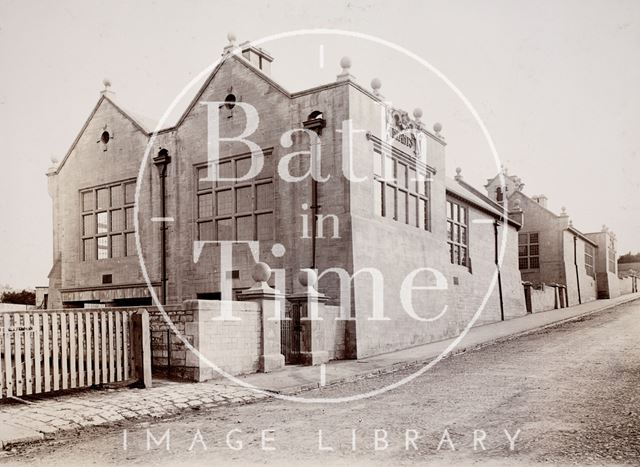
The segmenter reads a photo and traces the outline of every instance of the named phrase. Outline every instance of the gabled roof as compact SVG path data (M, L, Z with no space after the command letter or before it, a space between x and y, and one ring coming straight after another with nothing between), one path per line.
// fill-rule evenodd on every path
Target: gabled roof
M594 241L590 239L584 234L573 226L568 226L565 230L570 232L572 233L586 242L590 244L595 247L598 247L598 244Z
M558 218L563 217L555 213L549 209L543 206L534 200L523 192L518 190L513 192L509 195L507 197L507 201L508 201L513 197L519 194L520 195L528 201L536 206L548 214L556 218Z
M133 124L139 131L148 136L149 132L141 122L126 111L120 106L114 102L114 100L103 93L97 102L69 149L60 163L56 168L55 173L59 173L62 168L87 128L100 106L106 101L110 103L119 113Z
M483 187L488 187L491 183L500 177L501 173L497 173L494 177L487 179L487 183ZM518 178L518 176L514 175L510 175L503 172L502 174L504 177L509 179L515 183Z
M530 203L549 215L557 219L564 217L555 213L549 209L541 205L521 191L515 191L507 198L510 199L518 193ZM597 243L590 239L583 233L574 227L570 225L563 230L569 231L575 235L579 237L588 243L596 247L598 246Z
M445 177L445 185L447 194L452 195L465 201L476 208L486 213L499 220L505 221L518 229L522 226L519 223L512 219L504 216L503 208L500 206L487 200L486 197L476 194L477 190L473 189L469 189L470 185L457 181L448 177Z
M351 80L330 82L325 84L295 92L290 92L242 56L239 52L233 52L225 55L204 80L196 93L175 123L156 130L158 134L176 130L183 122L198 102L222 66L229 60L234 60L244 66L279 92L288 98L293 99L308 94L344 85L352 86L372 99L384 104L385 100ZM150 118L141 116L126 110L107 95L103 94L99 99L67 153L55 171L56 175L63 166L98 109L105 100L112 104L115 108L137 128L148 137L154 133L158 123ZM445 144L442 138L436 136L421 126L420 129L427 135Z

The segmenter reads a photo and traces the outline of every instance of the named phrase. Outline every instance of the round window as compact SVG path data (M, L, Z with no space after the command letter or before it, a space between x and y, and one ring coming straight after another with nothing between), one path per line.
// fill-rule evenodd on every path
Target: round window
M110 135L108 131L103 131L103 132L101 136L101 141L103 144L107 144L108 143L110 139Z
M233 109L235 105L236 100L236 96L232 94L230 94L226 96L225 101L225 107L228 109Z

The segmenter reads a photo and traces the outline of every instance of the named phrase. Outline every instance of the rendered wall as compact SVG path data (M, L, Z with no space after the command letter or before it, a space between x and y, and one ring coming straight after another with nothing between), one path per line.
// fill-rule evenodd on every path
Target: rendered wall
M427 163L436 169L431 186L431 232L376 215L373 185L373 145L363 134L354 136L354 167L357 175L368 177L365 181L352 183L350 192L352 216L354 272L366 268L375 268L383 273L383 287L374 286L370 274L365 272L358 274L354 280L354 296L357 336L357 354L358 358L435 341L458 335L469 322L480 306L496 273L494 257L494 235L493 224L475 224L474 220L490 218L473 207L469 208L469 241L472 269L450 264L446 239L446 194L443 143L434 136L427 137ZM442 273L446 279L447 290L414 290L412 303L416 314L421 318L434 321L420 321L408 315L401 306L400 291L404 280L412 272L421 268L432 268ZM524 298L517 263L517 250L512 248L506 256L503 266L503 281L507 316L525 314ZM380 109L373 99L356 89L352 89L350 96L350 114L354 127L380 136ZM500 319L498 291L496 284L475 324L493 322ZM435 286L435 277L432 272L422 270L417 275L413 286ZM383 303L386 321L370 320L376 303ZM515 240L515 229L509 228L511 237ZM380 301L375 293L382 291L383 295Z
M556 308L556 287L543 286L541 289L531 288L531 297L532 311L533 313L552 310Z
M568 231L564 231L563 236L565 269L568 301L568 305L571 306L595 300L597 297L597 288L596 279L588 274L585 267L585 241ZM575 247L575 256L574 253L574 245Z

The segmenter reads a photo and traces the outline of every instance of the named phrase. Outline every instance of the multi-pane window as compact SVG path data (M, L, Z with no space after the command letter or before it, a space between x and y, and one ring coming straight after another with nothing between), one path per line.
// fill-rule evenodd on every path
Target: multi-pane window
M131 180L114 184L96 187L81 191L82 219L82 249L81 253L83 261L131 256L136 255L133 215L135 192L135 180Z
M468 246L468 208L452 201L447 201L447 241L449 249L450 263L469 267Z
M208 173L208 166L196 167L197 187L197 238L202 241L213 240L219 241L246 240L273 240L275 228L274 223L274 211L275 197L273 181L271 177L234 182L230 181L218 181L214 182L204 181ZM244 156L217 162L219 178L240 178L250 170L251 156ZM260 177L266 177L267 161L265 161L265 167L261 172Z
M389 154L383 154L379 147L374 147L374 192L376 213L381 216L390 218L421 229L430 230L429 215L429 192L430 188L429 175L425 171L417 172L416 166L398 159Z
M585 268L588 275L595 278L594 266L594 262L595 250L593 246L589 244L585 243Z
M610 272L615 273L616 273L616 256L615 243L613 238L609 238L608 253L608 268Z
M533 233L521 233L518 235L519 261L519 269L539 269L540 265L539 256L539 234L535 232Z

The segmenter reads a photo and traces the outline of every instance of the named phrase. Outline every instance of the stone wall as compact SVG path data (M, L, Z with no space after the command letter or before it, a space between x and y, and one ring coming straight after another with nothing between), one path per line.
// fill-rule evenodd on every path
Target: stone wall
M235 375L257 372L259 367L261 331L261 315L259 304L251 302L224 302L231 305L233 316L239 318L237 321L213 319L221 316L222 301L189 300L180 305L164 306L167 315L173 324L176 331L201 353L202 359L184 344L167 322L160 311L156 308L150 309L153 367L156 374L184 380L201 381L223 377L209 362L228 374Z
M329 360L344 359L348 357L347 353L346 338L347 329L353 322L335 319L340 316L340 307L327 305L324 308L324 312L322 324L323 326L323 333L325 340L324 349L326 349L329 355Z
M187 365L187 354L191 352L177 335L175 331L186 339L193 346L195 336L192 327L187 328L187 324L194 322L194 310L186 308L182 305L166 305L164 309L166 317L155 307L149 308L152 352L152 366L155 375L191 381L198 380L199 371L194 365ZM173 323L173 329L169 324Z
M618 280L618 285L621 295L623 295L637 292L640 290L639 288L640 278L633 276L628 276L626 277L620 277Z
M531 288L531 310L533 313L552 310L557 308L557 288L543 285L539 288Z
M565 272L569 306L573 306L595 300L597 299L597 285L595 277L588 274L585 265L585 241L568 230L563 232L563 244Z
M596 250L595 266L597 287L597 299L617 298L620 294L617 266L613 257L614 271L610 270L610 256L611 252L609 248L611 241L614 245L614 255L616 250L615 243L615 239L609 230L585 234L587 238L595 242L599 246Z

